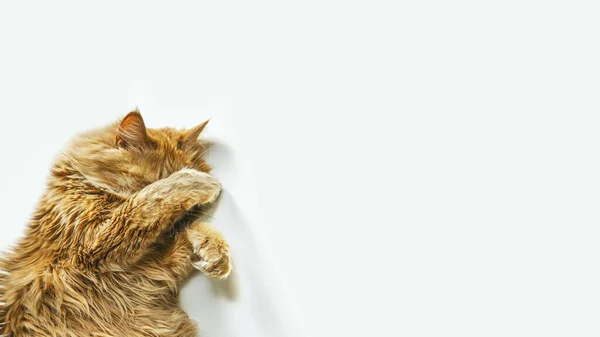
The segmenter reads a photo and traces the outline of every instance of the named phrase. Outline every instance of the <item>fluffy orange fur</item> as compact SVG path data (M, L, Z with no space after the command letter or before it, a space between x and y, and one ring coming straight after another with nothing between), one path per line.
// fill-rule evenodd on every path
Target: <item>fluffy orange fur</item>
M178 306L178 290L182 282L195 268L214 278L226 277L231 269L228 245L219 232L194 217L198 207L214 202L220 192L220 184L208 173L211 167L202 159L208 148L197 140L207 122L189 130L177 130L170 128L148 129L139 111L132 111L122 121L77 136L53 164L46 191L39 202L24 236L11 252L5 254L0 261L0 299L2 303L0 335L12 337L144 337L196 337L196 326Z

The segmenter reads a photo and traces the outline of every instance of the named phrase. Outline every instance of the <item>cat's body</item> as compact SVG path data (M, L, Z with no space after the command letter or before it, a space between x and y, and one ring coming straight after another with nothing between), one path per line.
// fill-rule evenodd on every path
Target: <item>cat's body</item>
M122 122L81 135L61 155L53 166L46 191L35 211L24 237L0 262L0 267L6 274L0 274L0 301L4 302L0 317L0 335L11 337L140 337L144 336L169 337L196 337L196 326L178 306L178 287L195 267L212 277L220 278L227 276L231 268L227 244L219 233L206 224L187 216L195 206L214 202L220 191L220 184L207 173L211 168L200 158L207 151L196 139L206 123L186 132L169 129L146 129L140 114L132 111Z

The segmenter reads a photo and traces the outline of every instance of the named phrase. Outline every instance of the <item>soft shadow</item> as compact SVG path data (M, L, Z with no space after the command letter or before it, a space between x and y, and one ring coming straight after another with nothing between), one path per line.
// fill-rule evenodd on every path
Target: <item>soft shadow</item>
M240 292L239 285L239 277L235 268L235 262L233 268L229 276L225 279L220 280L210 279L211 287L211 292L216 296L224 298L230 301L238 301Z
M235 202L231 194L224 190L219 205L223 207L223 211L218 212L218 223L223 225L223 229L231 238L230 243L232 246L233 256L237 258L238 266L236 276L242 276L245 283L245 290L253 300L252 305L252 314L255 321L263 330L266 335L284 336L282 320L278 312L275 300L269 287L273 285L268 278L271 274L267 272L263 262L253 233L252 233L250 224L245 218L241 210ZM284 299L278 299L280 302Z
M234 264L231 275L226 280L213 280L200 273L195 273L183 288L180 299L183 307L192 319L196 320L204 335L224 337L245 336L286 336L279 305L284 298L274 298L271 287L276 286L270 278L271 274L266 269L251 225L245 217L241 207L236 204L235 199L227 190L228 186L236 186L235 179L238 175L232 150L226 145L217 141L211 141L212 148L209 154L209 162L214 168L213 174L223 183L224 189L217 201L210 207L204 207L200 210L204 218L222 233L230 245L230 251Z
M220 176L227 175L225 176L231 175L231 171L235 169L233 150L227 144L217 139L211 138L213 139L205 139L201 141L210 149L207 153L206 158L208 162L214 167L214 171L218 171Z

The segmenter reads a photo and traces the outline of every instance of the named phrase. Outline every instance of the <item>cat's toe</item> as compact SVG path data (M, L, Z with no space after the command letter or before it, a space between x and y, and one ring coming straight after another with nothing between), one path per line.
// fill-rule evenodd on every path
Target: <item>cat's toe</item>
M210 277L220 279L227 277L231 273L232 265L229 249L229 245L218 231L208 224L200 222L190 226L187 231L188 238L193 247L193 254L191 258L192 263L195 268L201 271Z
M213 242L218 240L213 240L206 243L204 247L200 248L192 260L193 266L211 278L220 279L226 278L230 273L232 268L232 264L229 252L229 246L224 242Z

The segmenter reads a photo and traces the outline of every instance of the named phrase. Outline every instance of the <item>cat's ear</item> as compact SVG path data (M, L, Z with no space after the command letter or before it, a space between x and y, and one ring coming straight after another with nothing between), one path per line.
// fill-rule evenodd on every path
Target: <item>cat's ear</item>
M130 147L137 147L141 146L147 142L147 135L144 121L139 111L135 110L125 116L119 125L116 137L116 145L121 148Z
M188 143L192 143L196 142L200 134L203 130L210 120L209 118L208 120L189 130L184 134L184 142L190 144Z

